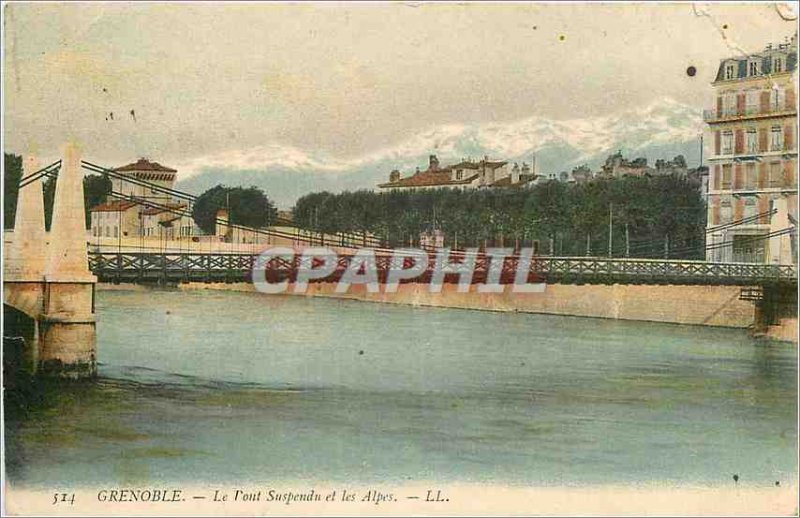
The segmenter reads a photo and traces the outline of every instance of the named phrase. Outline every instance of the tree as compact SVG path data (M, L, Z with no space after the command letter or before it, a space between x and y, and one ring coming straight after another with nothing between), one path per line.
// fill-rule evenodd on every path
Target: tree
M92 174L83 178L84 196L84 202L86 210L86 226L88 229L91 225L91 215L89 209L105 202L107 195L112 191L112 184L110 179L105 175L100 175Z
M4 228L9 229L14 227L17 197L19 181L22 177L22 157L14 154L4 153L4 180L3 193L4 215Z
M299 199L293 210L296 223L302 228L318 232L370 233L385 240L393 247L417 244L421 233L437 229L443 230L446 246L470 247L479 246L531 246L530 241L545 241L549 253L565 255L585 255L588 236L593 255L606 255L610 238L614 257L625 255L630 240L630 257L663 257L665 236L669 234L671 258L703 258L705 207L699 191L686 179L676 175L661 175L654 177L626 177L575 184L551 181L524 189L460 190L441 189L379 193L364 191L337 193L310 193ZM612 218L613 234L609 237L609 214Z
M216 228L216 217L219 210L225 208L229 210L228 220L230 224L256 228L267 226L275 221L277 213L275 206L262 190L254 186L247 188L218 185L202 193L193 204L192 216L196 224L206 233L213 234Z

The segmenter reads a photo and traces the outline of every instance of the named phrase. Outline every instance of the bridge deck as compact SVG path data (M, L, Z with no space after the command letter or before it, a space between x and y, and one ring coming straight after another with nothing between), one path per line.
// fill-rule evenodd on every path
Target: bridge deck
M754 285L788 284L797 282L797 268L793 266L740 263L712 263L701 261L690 261L585 257L560 257L538 256L531 260L528 282L607 284L619 283L647 284ZM249 281L256 256L251 254L153 253L125 253L89 252L90 269L102 282L236 282ZM293 279L302 259L297 255L293 260L274 259L267 264L266 275L268 280ZM500 279L501 284L513 283L519 257L510 257L505 260ZM473 283L485 282L490 260L481 254L476 260ZM379 278L382 282L392 264L391 254L376 255ZM339 256L336 270L323 281L337 281L350 262L350 256ZM431 256L427 271L414 281L426 282L431 276L434 258ZM456 275L447 275L445 282L456 282Z

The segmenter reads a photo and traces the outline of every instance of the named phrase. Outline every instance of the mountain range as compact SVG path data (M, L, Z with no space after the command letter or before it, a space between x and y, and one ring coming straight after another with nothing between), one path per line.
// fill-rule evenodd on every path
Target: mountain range
M619 150L628 158L645 157L652 163L659 158L670 159L679 154L685 157L690 167L700 165L700 137L703 127L701 110L665 97L645 106L613 115L569 120L556 120L535 116L513 122L466 125L444 125L428 129L392 146L349 160L278 144L270 144L247 149L228 151L194 159L179 168L184 177L176 187L197 194L217 184L261 187L280 208L290 208L298 197L310 192L326 190L333 192L374 188L376 184L386 182L391 169L399 169L405 176L413 173L416 168L426 169L429 154L436 154L443 165L469 158L489 158L529 163L535 154L536 173L543 174L570 170L577 165L586 164L595 171L608 155Z

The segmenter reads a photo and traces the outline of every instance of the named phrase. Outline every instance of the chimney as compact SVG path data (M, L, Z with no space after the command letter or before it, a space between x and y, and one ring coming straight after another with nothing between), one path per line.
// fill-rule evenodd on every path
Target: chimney
M534 155L532 155L531 169L530 173L535 176L536 174L536 156Z
M400 172L396 169L392 171L391 170L389 177L389 179L390 183L394 183L400 180Z
M518 184L520 179L520 169L517 163L514 163L514 164L511 170L511 183L514 184Z
M429 158L429 170L433 171L438 170L439 166L439 162L437 156L435 155L430 155Z

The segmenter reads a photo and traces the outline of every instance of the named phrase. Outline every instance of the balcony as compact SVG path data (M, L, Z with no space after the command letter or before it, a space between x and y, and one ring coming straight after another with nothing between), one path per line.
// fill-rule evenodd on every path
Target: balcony
M723 108L720 114L716 109L707 109L703 110L703 120L708 123L718 123L739 120L754 119L767 117L786 116L794 116L797 112L796 108L786 104L780 106L772 104L768 109L763 110L758 106L746 106L739 108Z

